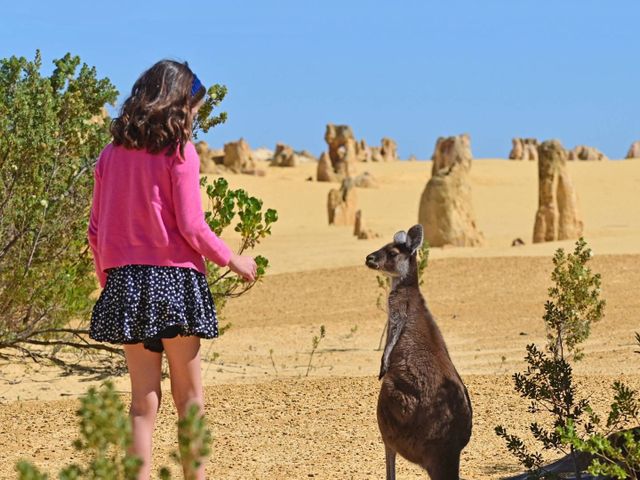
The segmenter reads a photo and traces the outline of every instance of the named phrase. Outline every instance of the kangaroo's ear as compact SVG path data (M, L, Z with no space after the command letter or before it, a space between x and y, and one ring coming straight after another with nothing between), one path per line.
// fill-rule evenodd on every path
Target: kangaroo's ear
M393 238L393 242L396 243L401 244L405 244L407 241L407 233L404 231L398 231L394 236Z
M412 254L414 254L423 243L424 235L423 228L421 224L417 224L410 228L407 234L406 243Z

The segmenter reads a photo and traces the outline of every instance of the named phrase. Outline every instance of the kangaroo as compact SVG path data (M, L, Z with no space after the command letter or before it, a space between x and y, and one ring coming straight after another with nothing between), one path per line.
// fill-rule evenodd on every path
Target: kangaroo
M388 328L385 348L382 357L379 377L381 385L377 409L378 424L385 447L386 480L395 480L395 461L397 453L424 468L432 480L459 480L460 453L470 440L472 425L472 408L468 392L451 360L441 333L419 289L416 254L423 241L423 227L417 224L406 232L402 231L395 234L393 241L366 257L366 265L391 277L392 286L388 300Z

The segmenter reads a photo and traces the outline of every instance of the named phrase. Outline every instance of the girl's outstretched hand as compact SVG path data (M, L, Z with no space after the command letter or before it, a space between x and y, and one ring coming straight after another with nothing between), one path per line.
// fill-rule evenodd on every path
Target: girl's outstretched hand
M255 281L257 274L257 266L255 260L250 256L238 255L233 253L228 265L229 269L241 277L245 280L249 282Z

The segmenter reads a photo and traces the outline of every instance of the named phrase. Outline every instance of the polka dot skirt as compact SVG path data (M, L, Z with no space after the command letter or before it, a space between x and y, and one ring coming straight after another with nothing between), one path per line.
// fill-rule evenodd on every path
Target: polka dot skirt
M172 338L178 335L185 336L194 335L203 338L214 338L218 336L218 325L214 302L204 274L192 268L149 265L126 265L107 270L107 280L104 288L93 309L90 326L90 338L99 341L120 344L142 343L149 350L157 352L163 351L161 338Z

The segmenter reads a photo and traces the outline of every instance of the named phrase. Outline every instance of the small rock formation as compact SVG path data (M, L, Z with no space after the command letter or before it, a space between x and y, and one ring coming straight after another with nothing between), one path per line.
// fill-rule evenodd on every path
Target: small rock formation
M354 186L361 188L377 188L378 184L374 176L366 171L354 178Z
M640 141L636 141L631 145L627 154L625 158L627 159L636 158L640 158Z
M397 143L392 139L387 137L383 137L381 141L381 145L380 152L382 159L382 161L389 162L398 160L397 149Z
M371 161L374 162L383 162L384 158L382 154L382 147L370 147L370 153Z
M328 152L334 172L341 178L345 178L355 176L358 157L358 146L353 134L351 127L344 125L338 125L328 124L326 128L325 137L328 147Z
M229 142L224 145L224 166L234 173L258 174L255 162L252 156L252 153L248 144L242 137L241 139L235 142Z
M294 151L293 148L285 144L277 143L275 152L273 153L270 165L278 167L294 167L300 164L317 160L311 153L305 150L301 151Z
M298 165L298 158L291 147L281 143L277 144L270 166L289 167L294 167Z
M327 152L323 152L320 157L317 167L317 181L322 182L334 182L338 181L338 177L335 173L328 153Z
M608 160L608 158L600 151L597 148L583 145L580 145L575 147L572 151L568 152L568 160L581 160L590 161L594 160L597 161Z
M472 156L469 136L465 134L456 136L438 138L433 156L432 175L423 192L419 207L419 222L424 228L425 237L431 246L440 247L447 245L460 246L475 246L483 244L484 238L476 225L472 206L469 176L472 160Z
M222 166L224 162L224 151L219 149L211 149L206 141L200 141L195 144L195 147L200 159L200 173L207 174L217 174L222 173Z
M354 234L358 239L368 239L377 238L380 236L371 230L366 228L362 216L362 211L358 210L355 215Z
M329 191L327 204L329 224L334 225L347 226L355 224L356 213L357 209L357 201L356 190L352 180L348 178L342 181L340 189L333 189Z
M537 150L538 144L538 140L534 138L521 138L517 137L512 139L512 149L509 155L509 159L515 160L536 161L538 160L538 154Z
M566 167L567 157L566 151L558 140L544 141L538 148L539 154L538 174L539 178L539 205L535 219L533 239L534 243L578 238L582 235L583 223L579 214L577 197Z
M511 245L512 247L521 246L525 245L525 243L522 239L518 237L519 238L517 238L513 240Z
M328 157L331 163L332 170L337 180L355 176L358 162L385 162L398 160L396 141L386 137L382 139L380 147L369 147L364 139L357 141L350 126L346 125L340 125L328 124L326 128L325 137L328 147ZM332 177L326 173L326 164L318 166L317 181L336 181L326 179Z
M371 156L371 150L364 139L362 139L356 143L356 151L357 161L362 162L368 162L372 161Z

